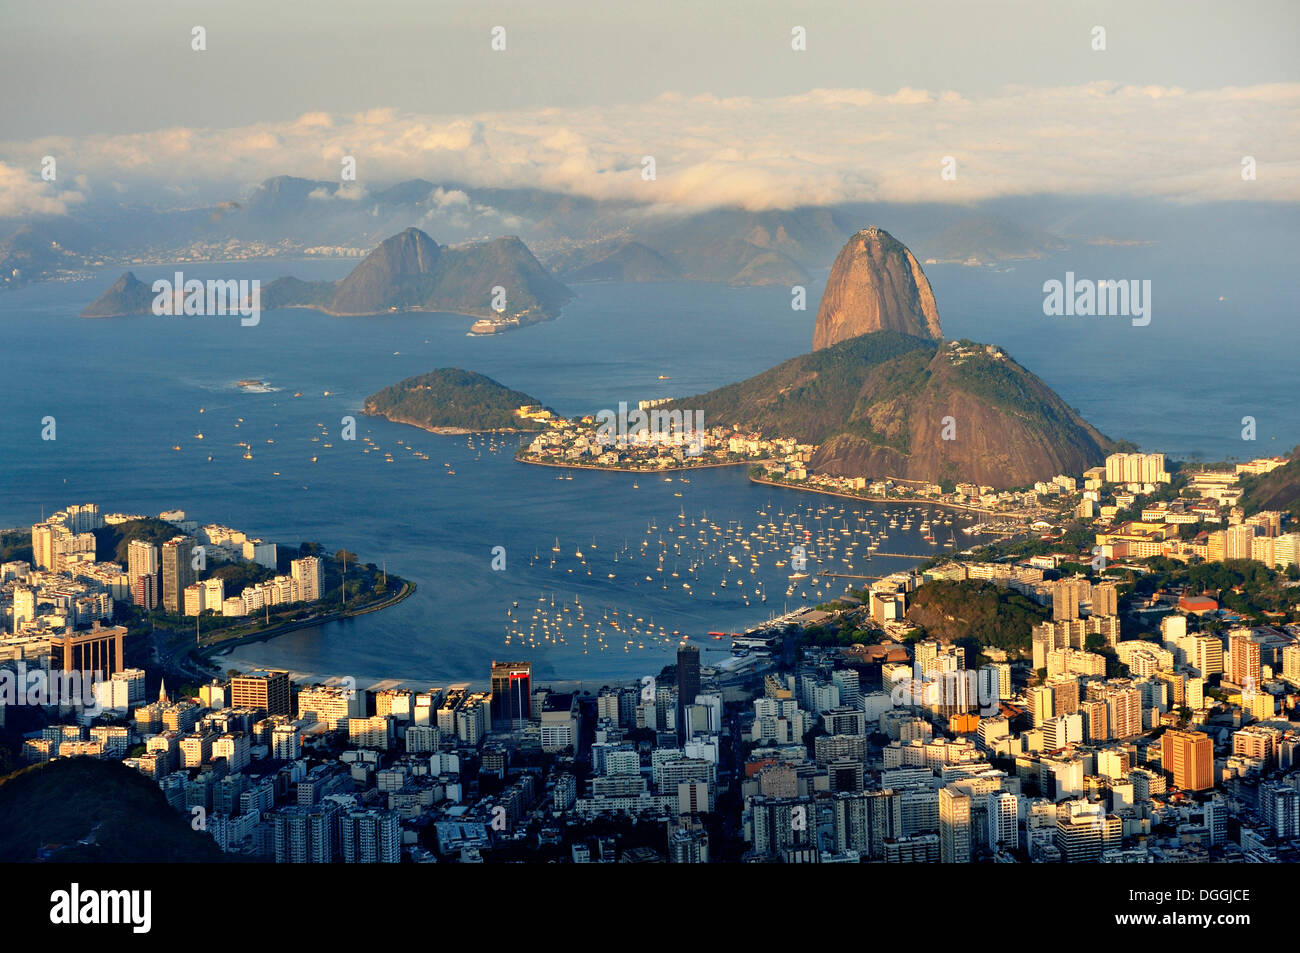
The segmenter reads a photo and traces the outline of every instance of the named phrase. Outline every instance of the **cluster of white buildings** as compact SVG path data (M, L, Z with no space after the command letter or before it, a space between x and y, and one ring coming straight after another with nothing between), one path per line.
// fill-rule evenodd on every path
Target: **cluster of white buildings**
M185 590L184 615L196 617L207 610L226 617L241 617L255 614L275 606L303 602L316 602L322 597L324 584L323 563L318 557L310 556L290 561L291 573L247 586L239 595L226 596L222 578L212 578L191 584Z

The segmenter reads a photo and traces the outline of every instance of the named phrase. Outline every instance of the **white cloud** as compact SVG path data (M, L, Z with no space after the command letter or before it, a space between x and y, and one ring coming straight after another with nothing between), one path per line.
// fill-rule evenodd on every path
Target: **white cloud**
M363 178L378 184L414 177L484 186L542 187L600 198L624 198L688 208L737 203L755 209L848 200L969 202L1006 195L1056 194L1145 196L1187 201L1237 199L1300 201L1300 83L1202 90L1098 82L1079 87L1009 88L992 97L906 88L890 93L856 89L816 89L800 95L765 99L665 93L644 104L510 111L468 116L426 116L379 108L351 116L313 112L280 123L259 123L235 129L175 128L139 134L0 143L0 156L21 168L35 168L42 154L67 155L70 170L146 190L200 182L236 189L280 173L333 180L341 155L354 155ZM36 179L9 174L0 186L5 207L34 210L70 201ZM1242 182L1240 159L1249 154L1258 160L1258 180ZM955 181L940 178L941 158L950 155L958 161ZM642 179L640 158L655 156L656 180Z
M309 200L324 201L340 200L347 201L358 201L368 196L369 192L365 187L355 182L346 182L333 189L322 186L312 190L308 195Z
M88 181L83 174L71 177L79 188L75 190L58 188L57 181L47 181L35 170L40 168L40 155L28 169L0 161L0 218L22 218L36 216L55 216L67 214L69 210L85 201ZM56 163L56 176L59 168Z

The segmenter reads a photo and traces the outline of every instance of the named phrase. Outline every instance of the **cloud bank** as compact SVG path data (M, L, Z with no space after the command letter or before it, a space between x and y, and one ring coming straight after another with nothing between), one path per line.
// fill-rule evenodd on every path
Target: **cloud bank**
M356 158L357 183L348 192L356 197L411 176L475 186L534 187L603 199L621 199L687 209L734 205L756 210L848 201L964 202L1031 194L1140 196L1182 201L1300 201L1300 83L1199 90L1100 83L1069 87L1005 89L996 96L977 97L905 88L891 94L852 89L821 89L777 99L663 95L652 101L621 106L496 112L464 116L426 116L379 108L349 116L315 112L287 121L224 129L185 127L143 133L0 143L0 216L59 214L81 199L85 187L60 188L37 175L42 155L58 156L60 173L83 177L93 196L207 195L222 188L236 196L266 177L284 173L337 182L344 155ZM1256 179L1242 179L1245 156L1255 157ZM955 178L941 176L945 156L955 160ZM655 178L642 176L645 156L654 156Z

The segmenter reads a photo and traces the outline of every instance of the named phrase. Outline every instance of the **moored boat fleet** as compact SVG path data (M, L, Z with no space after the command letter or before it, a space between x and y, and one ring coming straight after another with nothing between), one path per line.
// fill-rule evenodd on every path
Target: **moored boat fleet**
M551 576L556 589L544 589L533 612L518 613L517 602L505 613L504 644L532 649L550 644L580 647L585 652L669 647L693 637L617 606L617 597L597 600L600 611L589 611L577 597L555 599L569 584L605 584L630 596L632 589L694 604L690 614L698 616L698 603L757 606L791 600L806 604L829 601L854 588L863 588L869 579L889 573L872 559L892 559L888 544L892 534L935 547L955 547L955 531L973 518L920 504L884 507L879 510L846 505L807 503L776 507L771 502L755 511L754 521L714 521L704 512L689 515L682 504L671 517L646 520L644 534L611 542L585 541L564 544L557 535L549 548L536 547L528 559L529 569ZM694 638L722 640L726 633L712 631ZM908 556L925 556L923 549Z

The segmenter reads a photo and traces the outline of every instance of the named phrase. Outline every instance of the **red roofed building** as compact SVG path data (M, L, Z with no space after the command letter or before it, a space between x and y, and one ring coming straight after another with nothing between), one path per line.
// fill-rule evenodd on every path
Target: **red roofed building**
M1218 603L1213 599L1206 596L1189 596L1182 596L1178 602L1178 609L1192 614L1201 615L1218 611Z

